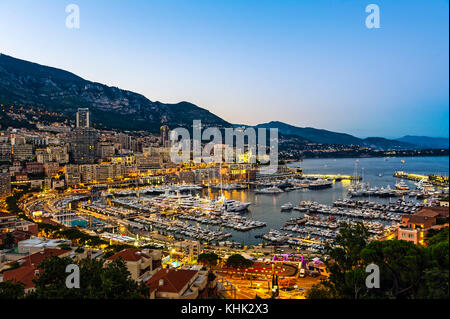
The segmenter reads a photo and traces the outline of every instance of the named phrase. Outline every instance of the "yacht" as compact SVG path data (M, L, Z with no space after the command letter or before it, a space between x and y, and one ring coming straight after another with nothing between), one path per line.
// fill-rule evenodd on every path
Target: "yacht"
M332 187L333 182L329 181L322 180L318 180L314 182L310 184L309 184L308 188L312 190L321 189L329 188Z
M409 190L409 188L403 180L402 180L394 186L397 188L395 189L400 190Z
M289 202L285 204L280 207L282 211L292 210L293 208L293 204L290 202Z
M415 184L417 189L420 190L427 190L434 191L434 186L427 181L426 179L423 179L416 183Z
M260 194L275 194L284 192L283 190L275 186L270 187L266 188L265 188L258 190L255 191L255 193Z
M223 202L223 206L224 211L229 212L239 212L246 211L250 205L252 203L248 202L242 202L230 199L222 198L219 200Z

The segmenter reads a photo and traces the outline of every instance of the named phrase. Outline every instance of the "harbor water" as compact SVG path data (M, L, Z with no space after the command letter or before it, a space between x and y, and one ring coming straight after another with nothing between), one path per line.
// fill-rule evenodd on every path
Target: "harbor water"
M346 180L333 183L332 188L317 190L302 189L276 194L255 194L254 190L249 189L244 190L222 191L226 198L252 203L248 211L242 215L255 220L263 221L267 223L266 227L243 232L227 229L233 235L229 240L238 243L243 242L247 245L257 244L261 242L260 238L254 237L266 233L271 229L280 229L288 219L304 216L301 212L295 210L287 211L281 211L280 206L288 202L297 205L303 201L314 201L321 204L332 205L334 201L346 198L351 182ZM354 175L355 172L363 177L362 182L367 183L372 187L385 187L389 186L394 189L396 184L399 180L392 176L397 171L403 171L423 175L436 174L448 176L449 172L449 157L413 157L405 158L391 157L389 158L357 158L329 159L307 159L301 162L288 164L292 167L301 167L304 174L331 174ZM204 189L202 195L211 198L219 197L220 190ZM389 202L389 198L365 198L378 202ZM414 181L404 180L411 190L415 189ZM208 226L213 229L218 229L214 226Z

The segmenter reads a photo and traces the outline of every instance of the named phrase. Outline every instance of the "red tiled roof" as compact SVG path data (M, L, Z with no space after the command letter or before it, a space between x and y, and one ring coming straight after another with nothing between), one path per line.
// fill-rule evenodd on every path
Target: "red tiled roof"
M147 254L142 252L142 250L135 248L127 248L107 258L107 260L115 260L120 258L124 261L134 261L134 262L139 260L143 257L149 259L147 258L152 258Z
M434 215L434 217L449 217L449 208L447 207L426 207L422 209L417 213L415 214L421 215L425 215L430 216Z
M418 212L414 214L409 216L405 216L405 214L402 218L402 222L405 223L411 223L420 224L430 220L434 220L438 217L448 217L449 215L449 208L445 207L424 207Z
M416 224L422 224L430 220L435 220L435 217L429 216L417 215L413 215L411 216L410 216L407 222L409 223Z
M33 266L31 265L37 266L44 260L52 256L59 256L65 253L69 252L69 250L60 249L48 248L44 250L30 255L17 260L17 262L19 262L23 259L22 267L27 266Z
M148 285L151 291L157 290L159 292L165 292L180 293L182 288L199 272L195 270L182 270L166 269L162 269L155 274L147 281L147 287ZM160 280L162 280L162 285L160 285Z
M25 289L31 288L35 286L32 280L36 278L35 272L36 268L37 267L31 266L23 266L16 269L8 270L3 273L3 281L6 281L11 280L17 282L21 282L25 285Z

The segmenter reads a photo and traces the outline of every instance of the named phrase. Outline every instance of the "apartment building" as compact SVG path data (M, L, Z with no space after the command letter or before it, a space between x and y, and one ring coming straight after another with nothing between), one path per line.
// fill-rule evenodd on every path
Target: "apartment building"
M147 280L147 284L150 289L150 299L196 299L202 296L206 296L203 293L208 286L208 270L192 269L161 269Z
M0 197L3 196L7 195L11 193L11 177L9 169L4 168L0 168Z
M449 211L449 207L425 207L418 212L412 215L405 215L402 217L401 224L397 231L397 238L400 240L410 241L416 244L424 244L424 239L427 233L430 229L438 227L438 221L441 220L447 219L447 223L448 225Z
M161 251L157 250L142 249L128 248L130 249L125 249L107 258L106 261L109 262L119 259L123 260L126 264L127 268L130 273L132 278L136 281L143 281L149 278L153 274L161 268L161 262L162 256Z

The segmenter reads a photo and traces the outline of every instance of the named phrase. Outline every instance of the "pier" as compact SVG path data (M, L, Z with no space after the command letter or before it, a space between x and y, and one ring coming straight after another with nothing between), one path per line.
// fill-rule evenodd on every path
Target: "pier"
M343 175L339 174L301 174L302 177L307 178L325 179L330 180L347 180L358 181L362 180L362 176Z
M424 180L429 183L430 183L435 186L446 187L450 186L449 185L449 177L447 176L433 175L427 175L429 176L424 175L408 173L403 171L396 171L393 176L393 177L405 179L415 181L419 181Z

